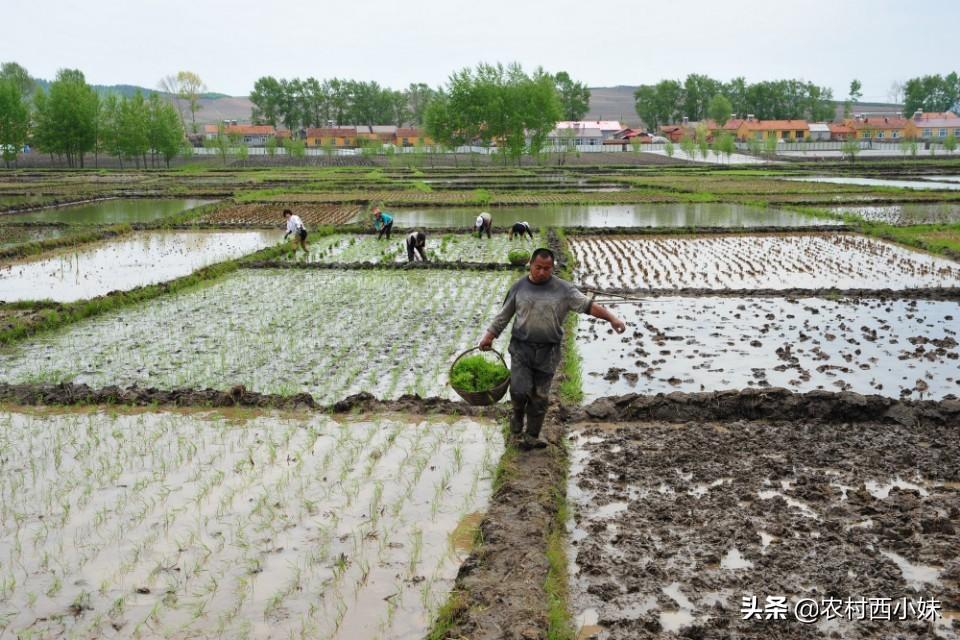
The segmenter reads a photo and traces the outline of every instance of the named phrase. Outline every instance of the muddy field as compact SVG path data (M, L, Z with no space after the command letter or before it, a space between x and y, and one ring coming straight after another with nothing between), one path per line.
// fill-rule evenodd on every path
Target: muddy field
M883 241L852 234L766 234L760 235L672 236L580 236L570 238L571 251L577 262L573 279L587 287L627 289L660 288L789 288L793 287L890 288L953 286L960 284L960 266L955 262Z
M0 264L0 301L15 301L44 299L67 302L99 296L115 290L127 290L139 286L166 281L188 274L204 266L245 255L275 243L283 236L278 231L145 231L78 247L49 252L33 258Z
M570 526L572 604L580 625L580 638L621 639L666 638L960 638L960 540L954 524L960 515L960 439L938 427L862 423L828 424L749 422L719 423L586 423L575 428L570 437L573 461L568 493L575 514ZM850 620L843 603L835 616L829 601L852 599L888 599L888 617L898 601L939 600L943 616L936 621L919 620L915 610L903 619L863 621ZM743 619L743 597L756 596L763 610L768 596L785 598L789 604L786 619ZM813 599L819 607L808 623L795 620L795 604L802 599Z
M632 392L644 393L778 387L799 391L819 389L877 393L892 397L933 398L960 395L960 350L957 333L960 304L954 301L794 298L703 298L667 297L646 299L639 303L610 305L627 321L627 334L615 335L604 322L591 318L579 319L576 342L583 359L583 388L588 398Z
M18 637L235 637L420 638L450 586L489 498L491 474L504 448L498 427L488 421L389 414L334 420L321 414L220 413L80 410L10 411L0 412L0 433L5 471L0 478L0 631Z

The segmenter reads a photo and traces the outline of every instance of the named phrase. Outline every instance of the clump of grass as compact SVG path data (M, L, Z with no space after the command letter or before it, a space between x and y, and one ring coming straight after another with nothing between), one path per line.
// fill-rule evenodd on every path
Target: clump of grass
M527 264L530 260L531 252L521 249L511 249L508 253L508 261L514 265L520 265Z
M509 370L500 362L493 361L481 355L476 355L460 359L454 366L451 372L450 383L454 388L468 392L479 392L491 390L509 377Z

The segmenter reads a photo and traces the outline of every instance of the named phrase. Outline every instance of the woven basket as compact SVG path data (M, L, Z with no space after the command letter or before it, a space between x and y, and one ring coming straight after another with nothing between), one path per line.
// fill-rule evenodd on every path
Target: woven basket
M462 390L452 385L451 386L458 395L469 404L475 406L488 406L499 402L504 396L509 388L510 380L509 375L506 379L496 386L488 390L476 392ZM448 374L448 378L452 378L453 369L458 361L471 352L479 350L479 347L474 347L459 354L455 360L451 364ZM501 353L493 349L490 350L498 357L506 368L507 365Z

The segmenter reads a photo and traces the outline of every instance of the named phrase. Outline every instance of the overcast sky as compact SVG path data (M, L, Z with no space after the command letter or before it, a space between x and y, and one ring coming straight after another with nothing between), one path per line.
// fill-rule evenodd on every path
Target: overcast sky
M864 100L886 101L892 82L923 74L946 73L960 67L955 43L960 22L960 2L945 0L888 1L814 0L800 3L775 0L678 1L610 0L599 2L507 0L424 0L420 1L362 0L335 2L316 0L1 0L0 11L5 26L0 37L0 61L16 60L36 77L52 79L59 67L79 68L93 84L134 84L154 88L161 77L187 68L198 73L212 91L246 96L259 76L363 79L399 89L414 81L442 84L453 70L482 61L518 61L528 68L542 66L550 71L564 70L591 86L636 85L698 72L723 80L742 75L750 81L791 77L806 79L833 88L835 97L846 98L851 78L862 80Z

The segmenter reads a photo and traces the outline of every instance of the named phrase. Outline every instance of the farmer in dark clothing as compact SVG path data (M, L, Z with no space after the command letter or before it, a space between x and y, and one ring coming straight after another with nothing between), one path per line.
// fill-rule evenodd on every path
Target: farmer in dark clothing
M406 239L406 245L408 262L415 262L415 254L418 254L421 261L426 262L427 260L425 253L426 234L421 231L410 232Z
M589 299L571 283L553 276L555 261L553 253L548 249L540 248L535 250L531 258L529 274L515 283L508 292L504 305L486 331L478 346L482 350L488 350L515 315L509 349L511 357L511 382L510 386L513 409L510 425L512 436L519 438L523 432L526 415L526 432L520 445L525 449L541 448L546 446L538 437L544 421L551 382L561 358L561 346L563 338L563 324L568 312L586 313L609 322L617 334L625 331L625 323L611 311Z
M375 206L372 210L374 214L374 226L378 233L378 240L382 238L385 234L388 241L390 240L390 236L393 224L393 217L388 213L382 212L379 206Z
M486 212L482 212L476 219L475 226L478 236L476 237L481 238L484 232L486 232L488 239L491 238L492 224L492 217L490 213Z
M528 235L531 240L533 240L533 235L529 223L525 222L516 222L513 224L509 233L509 239L512 241L516 235L523 239L523 235Z

